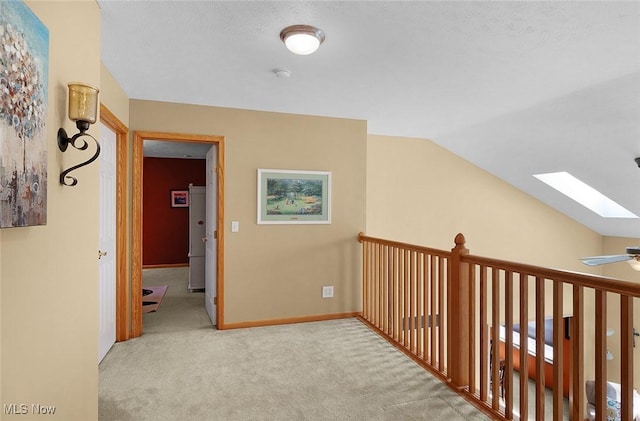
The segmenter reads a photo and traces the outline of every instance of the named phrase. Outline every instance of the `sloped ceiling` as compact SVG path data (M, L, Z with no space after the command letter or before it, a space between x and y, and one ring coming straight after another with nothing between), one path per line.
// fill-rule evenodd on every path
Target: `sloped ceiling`
M98 1L102 11L102 60L130 98L359 119L367 120L369 133L430 139L604 235L640 237L640 219L604 219L542 184L531 175L543 172L568 171L640 216L640 170L633 161L640 153L640 2L573 2L341 1L235 2L209 1ZM302 23L317 26L326 33L326 40L315 55L297 56L286 50L278 35L285 26ZM282 68L291 71L290 78L279 79L272 70Z

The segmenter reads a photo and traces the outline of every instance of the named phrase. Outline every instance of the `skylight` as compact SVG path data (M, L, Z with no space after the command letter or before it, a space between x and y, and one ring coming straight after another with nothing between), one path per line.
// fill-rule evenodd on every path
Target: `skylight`
M537 174L533 176L538 179L601 216L607 218L637 218L639 217L585 183L566 172L554 172L556 173Z

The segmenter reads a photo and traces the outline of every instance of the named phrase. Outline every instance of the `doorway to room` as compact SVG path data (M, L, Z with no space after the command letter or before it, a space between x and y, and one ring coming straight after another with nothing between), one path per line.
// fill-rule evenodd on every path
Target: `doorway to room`
M183 146L200 146L201 150L207 150L205 167L206 175L206 218L203 222L206 226L199 241L205 244L204 269L205 284L204 289L204 304L211 322L219 328L223 323L223 275L222 260L224 243L223 232L223 176L224 138L220 136L197 135L151 132L134 132L133 151L133 219L132 270L132 337L141 336L143 329L143 246L143 230L145 225L143 213L145 206L143 202L144 179L144 146L148 141L170 150L172 145ZM176 206L183 206L183 197L188 197L188 189L176 193ZM163 202L169 208L174 192L167 191Z

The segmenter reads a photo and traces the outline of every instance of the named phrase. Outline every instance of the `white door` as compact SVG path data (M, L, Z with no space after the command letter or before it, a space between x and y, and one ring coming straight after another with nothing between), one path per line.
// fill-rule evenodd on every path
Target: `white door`
M213 145L206 154L206 198L205 239L206 243L205 252L205 304L207 312L213 325L217 324L216 302L217 298L217 237L216 233L217 217L217 146Z
M116 261L115 257L116 229L116 133L101 123L100 135L101 152L99 158L99 195L100 199L99 220L99 248L98 252L99 264L99 338L98 363L102 360L115 341L116 333Z
M189 249L188 253L189 261L189 278L188 289L191 291L204 290L205 286L205 251L206 245L205 241L206 237L206 187L189 185Z

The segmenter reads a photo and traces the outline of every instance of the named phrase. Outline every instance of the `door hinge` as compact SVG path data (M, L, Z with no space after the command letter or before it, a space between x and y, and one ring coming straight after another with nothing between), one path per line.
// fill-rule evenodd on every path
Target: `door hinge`
M217 231L218 230L214 231L213 235L214 239L217 239L218 238L218 234Z
M218 300L217 297L217 296L213 298L213 304L216 305L217 305Z

